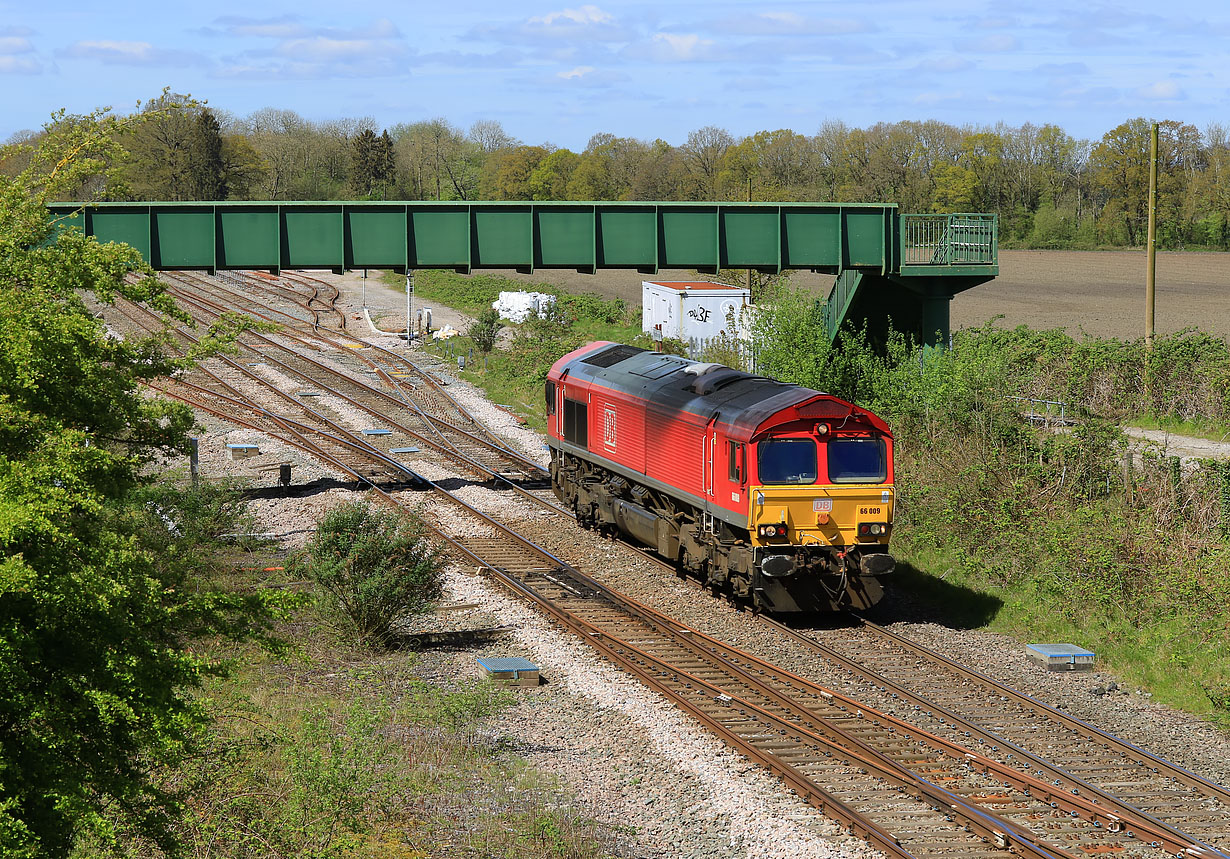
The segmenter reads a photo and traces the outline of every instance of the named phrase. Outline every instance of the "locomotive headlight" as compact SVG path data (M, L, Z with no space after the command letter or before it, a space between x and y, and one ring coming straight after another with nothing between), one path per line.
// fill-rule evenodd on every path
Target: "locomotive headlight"
M889 526L885 523L863 523L858 526L858 533L860 537L878 537L887 535Z
M758 525L758 535L763 538L775 538L784 537L788 534L788 529L785 523Z
M825 436L829 433L830 429L829 424L825 423L820 423L815 426L815 431L818 436Z

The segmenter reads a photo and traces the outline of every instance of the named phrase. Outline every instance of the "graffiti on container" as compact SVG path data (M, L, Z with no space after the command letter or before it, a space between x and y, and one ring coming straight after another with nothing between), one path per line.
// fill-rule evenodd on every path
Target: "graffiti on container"
M702 323L707 323L711 314L710 309L702 307L694 307L688 312L688 316Z

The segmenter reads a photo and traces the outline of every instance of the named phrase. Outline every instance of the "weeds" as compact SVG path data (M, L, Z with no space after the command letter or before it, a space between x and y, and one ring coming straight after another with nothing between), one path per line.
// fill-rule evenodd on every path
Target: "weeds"
M388 648L395 640L395 624L410 615L425 612L441 592L441 561L438 553L425 538L424 528L418 521L391 511L378 511L363 501L334 508L320 520L316 533L301 553L290 559L291 571L310 580L327 593L345 621L344 625L359 642Z

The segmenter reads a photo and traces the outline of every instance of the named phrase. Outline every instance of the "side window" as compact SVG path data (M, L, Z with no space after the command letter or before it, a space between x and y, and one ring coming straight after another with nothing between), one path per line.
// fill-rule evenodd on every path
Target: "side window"
M588 426L587 403L574 400L564 397L564 430L563 434L565 440L583 447L587 447L588 441Z
M545 385L546 414L551 415L556 414L556 382L548 380Z
M730 482L742 484L744 477L744 456L743 445L732 441L727 441L728 463L728 475Z

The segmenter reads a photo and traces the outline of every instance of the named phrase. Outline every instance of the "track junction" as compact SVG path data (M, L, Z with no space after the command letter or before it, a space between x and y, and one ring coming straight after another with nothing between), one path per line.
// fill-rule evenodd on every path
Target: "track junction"
M1230 857L1230 792L884 628L859 620L835 630L801 631L761 617L766 636L784 637L791 644L791 667L695 630L603 583L592 552L552 548L561 529L577 527L548 491L542 467L487 431L458 404L412 351L385 349L348 334L335 287L288 271L280 276L166 274L176 300L202 327L216 323L227 313L246 313L264 324L239 336L240 355L211 358L183 376L158 384L161 393L300 449L384 502L423 515L458 561L493 578L753 761L775 773L788 789L882 851L893 856L994 857L1008 852L1037 857L1141 856ZM854 698L812 680L796 666L811 660L848 674L867 693ZM137 305L120 305L109 321L118 331L157 331L161 321ZM481 502L492 495L519 497L515 516L501 515ZM185 355L196 343L195 333L180 327L173 336Z

